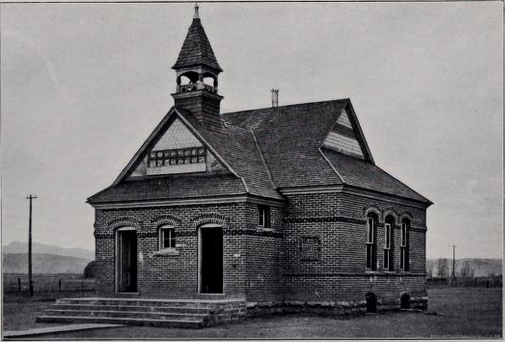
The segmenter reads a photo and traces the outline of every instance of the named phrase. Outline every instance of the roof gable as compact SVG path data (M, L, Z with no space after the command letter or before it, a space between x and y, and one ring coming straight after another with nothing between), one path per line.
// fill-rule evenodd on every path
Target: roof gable
M285 199L276 190L254 139L253 133L248 130L232 126L222 130L210 129L201 124L187 111L173 107L151 134L110 187L89 198L90 203L171 198L185 198L189 196L203 197L225 195L248 194L280 200ZM189 146L197 148L203 145L207 150L207 169L210 157L225 170L224 171L208 173L201 172L177 174L162 172L158 174L166 177L148 177L155 175L146 173L149 154L169 151L174 147L185 148ZM188 188L185 193L183 187L190 187L191 181L199 185L199 190L192 191ZM162 187L153 192L150 187Z
M248 111L224 114L224 118L231 123L244 128L253 130L257 138L258 143L276 186L280 188L302 186L317 186L342 184L342 180L320 153L319 148L331 128L335 124L342 109L346 107L349 99L337 100L266 108Z
M373 159L364 135L361 130L358 120L349 102L349 105L342 109L332 129L329 131L322 144L323 147L355 157L369 161L373 163Z
M237 177L236 173L197 132L190 123L173 108L162 120L116 179L112 185L115 186L125 179L130 179L142 176L147 176L157 174L168 174L190 172L206 171L210 165L215 168L227 170ZM164 153L172 148L181 148L183 147L192 148L204 147L208 150L206 154L207 162L207 167L203 164L195 162L195 166L186 167L177 165L171 167L173 169L180 169L173 172L167 171L170 166L160 165L161 167L153 173L148 172L149 153Z
M153 175L161 175L200 172L217 171L227 170L204 145L186 126L177 116L170 123L164 133L159 136L153 147L146 149L143 153L142 160L133 171L128 175L127 179L131 179Z

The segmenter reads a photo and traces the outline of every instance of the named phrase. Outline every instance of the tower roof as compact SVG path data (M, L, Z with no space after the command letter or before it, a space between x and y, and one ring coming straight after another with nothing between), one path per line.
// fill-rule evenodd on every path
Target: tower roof
M222 71L217 61L209 41L206 35L205 31L197 14L197 7L195 7L195 15L178 57L177 61L172 68L175 69L200 65L206 66L220 72Z

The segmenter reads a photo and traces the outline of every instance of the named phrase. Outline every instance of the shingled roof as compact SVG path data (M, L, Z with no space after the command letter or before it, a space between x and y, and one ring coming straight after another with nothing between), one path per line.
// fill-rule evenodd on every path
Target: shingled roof
M283 196L276 190L258 148L252 131L238 127L230 126L222 130L210 129L196 120L190 112L173 107L168 113L113 184L104 190L88 198L88 202L93 203L120 202L169 199L203 198L201 197L247 194L279 200L284 200ZM159 136L163 134L174 116L178 116L218 155L230 169L231 174L206 176L189 174L185 175L169 175L138 180L129 180L127 176L143 158L149 147Z
M398 196L423 202L431 202L427 199L404 184L377 166L369 162L327 149L321 150L341 176L345 184L360 188Z
M88 198L88 202L93 204L117 202L150 201L172 199L186 199L245 194L243 185L240 179L231 175L213 175L211 176L187 177L183 176L161 177L131 181L125 181L111 186Z
M172 68L175 69L186 67L191 67L197 65L204 65L221 73L222 70L217 61L212 48L199 18L194 18L188 32L178 57L177 61Z
M167 199L199 198L213 196L247 194L280 200L285 199L278 190L282 188L345 185L397 196L430 204L430 201L375 165L372 158L366 159L358 158L320 147L344 108L353 110L349 99L309 103L222 114L228 124L221 130L211 129L200 123L190 112L174 107L165 117L113 185L88 199L90 203ZM144 180L127 180L127 176L136 163L142 159L148 145L162 134L174 115L182 119L217 155L230 168L231 174L218 176L186 175L170 175Z
M431 203L430 201L375 165L364 136L359 128L360 134L359 138L366 149L365 154L370 155L365 160L345 155L341 153L320 148L323 141L335 123L344 108L355 116L349 99L336 100L267 108L224 114L225 119L234 125L254 131L261 151L277 188L283 188L340 185L346 184L351 186L398 196L426 203ZM359 125L356 117L355 122Z

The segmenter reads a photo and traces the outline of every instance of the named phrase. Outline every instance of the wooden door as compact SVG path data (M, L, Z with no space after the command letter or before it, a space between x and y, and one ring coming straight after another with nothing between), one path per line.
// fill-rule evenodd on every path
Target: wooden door
M125 230L123 231L118 231L118 273L119 277L118 282L118 292L137 292L137 238L135 230Z

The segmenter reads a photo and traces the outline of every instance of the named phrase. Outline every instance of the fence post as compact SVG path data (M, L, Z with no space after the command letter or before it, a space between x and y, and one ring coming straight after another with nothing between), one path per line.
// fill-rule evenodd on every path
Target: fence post
M21 290L21 279L19 278L17 278L18 287L18 291L20 294Z
M59 278L58 283L59 292L61 293L62 289L62 282L61 278Z
M84 294L84 281L81 282L82 293Z

